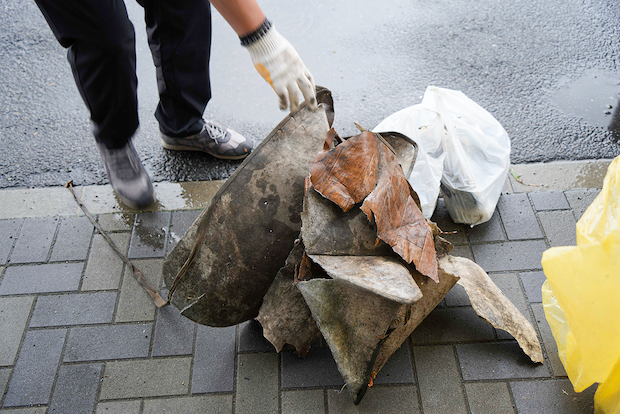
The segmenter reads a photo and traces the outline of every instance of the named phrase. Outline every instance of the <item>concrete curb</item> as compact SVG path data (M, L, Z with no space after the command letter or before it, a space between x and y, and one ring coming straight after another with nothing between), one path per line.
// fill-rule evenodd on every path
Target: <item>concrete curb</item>
M584 161L563 161L547 163L519 164L511 165L511 172L504 193L518 193L548 191L563 191L581 189L601 188L608 166L612 160L588 160ZM69 191L62 187L52 187L33 189L8 189L0 191L0 219L59 216L70 216L83 214L78 208ZM224 180L174 183L164 182L156 183L155 186L158 202L144 211L171 211L204 209L223 182ZM93 214L136 212L120 204L109 184L100 186L92 186L76 187L76 192L82 201Z

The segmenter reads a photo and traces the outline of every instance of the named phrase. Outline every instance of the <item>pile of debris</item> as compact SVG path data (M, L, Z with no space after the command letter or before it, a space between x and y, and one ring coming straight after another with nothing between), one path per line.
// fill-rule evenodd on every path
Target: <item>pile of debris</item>
M319 110L312 112L303 107L286 117L224 184L208 206L165 260L164 273L172 304L179 308L182 314L195 322L212 326L229 326L254 318L262 324L264 335L278 351L289 345L301 356L305 355L316 338L322 335L327 343L355 403L359 403L375 377L389 358L457 282L464 287L476 312L495 327L511 333L532 361L543 363L542 351L534 329L480 267L470 260L449 255L452 245L441 237L441 230L422 214L418 197L406 179L413 167L417 152L417 145L404 135L392 132L376 133L365 131L354 137L342 139L330 128L333 120L333 104L329 90L319 89Z

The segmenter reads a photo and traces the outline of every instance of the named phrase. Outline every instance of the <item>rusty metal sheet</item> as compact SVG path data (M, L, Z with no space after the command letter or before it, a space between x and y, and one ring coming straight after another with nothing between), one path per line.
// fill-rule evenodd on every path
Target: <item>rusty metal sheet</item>
M230 326L257 316L263 298L278 271L283 265L300 231L304 181L308 173L310 161L321 148L333 117L331 92L320 88L317 93L319 110L310 111L304 105L296 112L287 116L242 163L215 195L211 202L164 261L164 274L166 285L175 292L170 300L188 318L198 323L213 326Z

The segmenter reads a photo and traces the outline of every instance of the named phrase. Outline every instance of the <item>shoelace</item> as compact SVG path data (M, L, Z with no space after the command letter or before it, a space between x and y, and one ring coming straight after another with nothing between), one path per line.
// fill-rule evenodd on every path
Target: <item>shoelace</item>
M216 144L220 144L221 142L225 142L224 139L226 135L226 132L221 126L214 124L210 122L205 122L205 126L208 130L209 136L214 140Z

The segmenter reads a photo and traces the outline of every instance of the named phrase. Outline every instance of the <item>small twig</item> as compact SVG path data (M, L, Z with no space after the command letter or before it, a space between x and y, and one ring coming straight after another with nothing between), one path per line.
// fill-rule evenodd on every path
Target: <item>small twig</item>
M356 122L354 122L354 124L360 132L363 132L368 131Z
M69 189L78 205L96 229L104 238L115 252L132 271L134 277L137 281L146 291L151 297L158 308L160 308L166 305L166 301L159 295L155 289L136 266L126 257L114 243L107 233L102 228L85 206L78 198L73 188L73 182L72 180L66 183L65 188Z
M511 174L515 180L519 183L523 185L537 187L540 185L533 184L529 184L524 182L519 178L523 175L519 175L517 176L515 171L511 167L510 172Z

